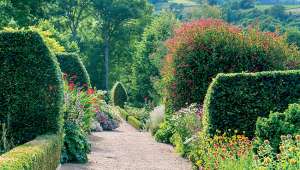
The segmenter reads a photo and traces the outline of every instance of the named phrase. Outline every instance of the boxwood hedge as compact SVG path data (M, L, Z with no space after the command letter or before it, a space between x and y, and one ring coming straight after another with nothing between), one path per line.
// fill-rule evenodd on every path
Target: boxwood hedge
M57 135L46 135L37 137L36 139L17 147L6 153L0 156L0 170L55 170L59 164L61 151L62 137L61 135Z
M66 74L69 81L74 81L75 84L79 86L83 86L85 84L89 86L90 86L90 79L86 69L78 55L74 53L57 53L56 55L60 64L60 69L61 67L62 72Z
M141 122L139 120L132 116L128 116L128 123L134 127L134 128L138 129L138 130L142 128Z
M278 111L280 112L287 108L289 103L297 102L300 98L300 70L296 71L286 71L264 72L254 73L220 74L214 79L209 88L204 103L204 118L203 122L205 131L212 135L216 133L217 131L224 132L230 129L245 133L248 137L253 137L255 129L255 125L258 117L265 117L269 115L270 111Z
M20 32L0 32L0 103L0 118L1 124L6 124L7 130L6 138L15 145L22 144L31 140L42 134L49 132L53 132L56 133L61 127L61 116L63 105L63 84L61 78L61 73L56 59L49 50L38 33L27 31L22 31Z

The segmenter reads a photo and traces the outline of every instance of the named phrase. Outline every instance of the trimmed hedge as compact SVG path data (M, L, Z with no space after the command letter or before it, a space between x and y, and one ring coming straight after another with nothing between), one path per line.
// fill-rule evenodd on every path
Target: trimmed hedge
M34 140L22 145L17 147L6 153L0 156L0 170L55 170L60 163L60 159L62 139L61 135L46 135L38 137Z
M227 74L219 74L213 81L208 90L204 104L204 120L203 122L205 131L212 135L219 131L222 133L230 129L245 133L245 136L254 137L255 125L258 117L265 117L269 115L270 111L282 111L287 108L289 103L297 102L300 98L300 70L297 71L281 71L269 72L249 73Z
M119 113L122 118L127 121L128 121L129 114L127 113L128 112L121 108L117 109L119 110Z
M128 123L133 126L133 127L137 129L141 129L142 127L141 122L139 120L132 116L128 116Z
M38 33L29 31L22 31L18 32L0 32L0 83L0 118L1 124L6 124L7 129L8 131L6 135L7 139L15 146L29 141L42 134L49 132L55 133L60 130L61 126L63 102L63 83L61 79L61 73L56 59L49 50L41 37Z
M60 64L60 69L61 67L62 72L66 74L68 81L72 81L77 85L80 87L86 84L86 85L90 86L90 79L87 71L81 60L77 54L73 53L57 53L56 55L58 60Z
M121 82L116 82L111 91L111 99L114 106L121 106L119 107L124 108L124 106L128 99L127 92L125 88Z

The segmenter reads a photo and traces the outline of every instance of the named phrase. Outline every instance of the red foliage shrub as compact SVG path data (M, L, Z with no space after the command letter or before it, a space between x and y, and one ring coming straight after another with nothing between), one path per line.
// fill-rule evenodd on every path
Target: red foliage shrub
M165 84L165 90L167 98L167 105L170 113L192 103L202 103L208 87L213 78L219 73L242 72L252 72L272 70L279 70L294 69L299 66L299 58L300 54L296 47L290 45L286 42L284 37L280 36L275 33L270 33L260 32L254 29L250 29L244 30L238 27L226 23L221 20L206 19L185 23L176 31L175 36L167 41L168 53L165 58L165 64L162 70L163 80Z

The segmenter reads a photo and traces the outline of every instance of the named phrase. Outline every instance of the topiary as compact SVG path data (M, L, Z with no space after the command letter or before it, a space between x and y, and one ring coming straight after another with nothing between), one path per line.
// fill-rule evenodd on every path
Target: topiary
M16 145L24 143L33 139L37 136L49 132L57 132L61 127L63 100L63 83L61 79L62 75L58 65L57 60L51 53L38 33L29 31L22 31L18 32L0 32L0 102L0 118L1 124L6 124L7 130L6 138Z
M83 86L90 86L90 79L86 69L78 55L74 53L57 53L56 55L60 64L60 67L63 73L65 73L66 78L69 82L72 81L72 82L80 87Z
M256 129L255 133L257 138L256 143L256 145L262 145L266 139L267 140L268 140L273 149L277 152L279 151L279 147L281 140L281 136L284 135L289 135L300 134L300 105L298 104L291 104L288 108L287 110L282 113L276 112L272 112L269 116L268 118L261 118L263 117L258 118L256 125Z
M211 84L207 92L204 103L204 116L203 120L204 130L213 136L218 130L222 133L226 133L229 129L236 130L240 133L244 132L247 137L254 137L255 131L255 125L258 117L267 117L271 111L279 111L281 112L288 107L289 103L297 102L300 98L300 70L291 70L289 71L276 71L252 73L244 73L218 74Z
M114 106L121 106L119 107L124 108L124 106L128 99L127 93L125 88L122 83L118 82L116 82L111 91L111 99Z
M295 68L299 67L299 62L300 54L296 47L288 45L284 38L273 33L265 33L257 31L253 29L243 30L235 26L230 25L220 20L204 19L184 24L177 30L174 37L167 41L168 53L165 58L165 64L162 70L163 80L165 85L167 104L167 112L171 113L187 106L192 103L202 103L209 85L213 78L219 73L244 72L254 72L272 70L281 70Z

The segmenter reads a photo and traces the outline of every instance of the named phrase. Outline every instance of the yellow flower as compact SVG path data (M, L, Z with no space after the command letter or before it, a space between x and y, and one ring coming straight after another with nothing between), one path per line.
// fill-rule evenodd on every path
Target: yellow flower
M291 147L288 149L290 152L293 152L297 149L295 147Z
M271 158L267 157L265 157L263 162L264 164L268 164L271 163L272 159L271 161Z
M290 164L295 165L297 162L298 161L294 159L290 159L289 162Z

